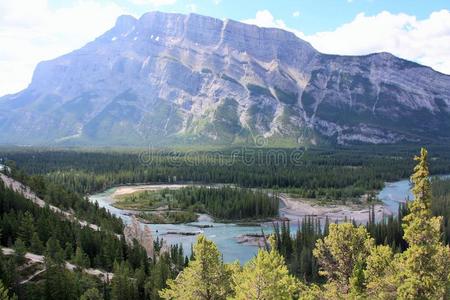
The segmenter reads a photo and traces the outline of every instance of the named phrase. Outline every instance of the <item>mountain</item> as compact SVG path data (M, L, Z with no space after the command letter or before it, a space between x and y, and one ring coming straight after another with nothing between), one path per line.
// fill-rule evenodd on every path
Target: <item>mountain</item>
M0 143L36 145L127 145L132 146L190 144L236 144L256 141L277 145L294 145L300 143L393 143L409 141L448 141L450 137L450 76L439 73L430 68L383 53L359 56L322 55L309 44L289 32L277 29L257 27L230 20L224 21L194 14L188 15L150 12L137 19L131 16L120 16L113 28L80 49L52 60L39 63L35 70L31 84L24 91L0 98Z

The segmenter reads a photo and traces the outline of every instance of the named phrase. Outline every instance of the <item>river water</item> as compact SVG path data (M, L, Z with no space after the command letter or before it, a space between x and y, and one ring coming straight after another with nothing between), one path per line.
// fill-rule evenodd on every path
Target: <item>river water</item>
M403 203L407 200L413 200L413 196L411 192L411 185L409 179L407 179L394 182L390 183L386 183L384 188L378 193L377 197L383 201L384 205L388 207L391 212L397 213L400 203L403 202ZM435 176L443 179L450 178L450 174L446 175L439 175Z
M266 233L272 232L272 223L261 224L261 226L241 226L234 224L213 223L208 217L203 216L197 222L186 224L142 224L142 226L148 226L152 229L153 236L163 238L167 243L174 244L182 244L186 255L190 255L191 247L197 237L193 235L167 234L171 232L196 233L201 233L205 234L207 238L215 242L222 254L225 262L230 262L236 259L243 263L254 257L258 250L257 246L238 243L236 238L241 235L246 234L261 234L262 230ZM392 213L396 214L400 203L408 199L412 199L409 180L401 180L393 183L386 183L385 187L379 192L378 197ZM93 195L88 198L93 202L98 202L100 207L104 207L113 214L123 219L124 223L129 223L131 218L128 212L112 206L112 195L117 188L111 188L104 192ZM297 222L291 222L291 232L295 232L298 227ZM208 225L213 227L201 228L195 226ZM440 177L450 177L450 175L444 175Z

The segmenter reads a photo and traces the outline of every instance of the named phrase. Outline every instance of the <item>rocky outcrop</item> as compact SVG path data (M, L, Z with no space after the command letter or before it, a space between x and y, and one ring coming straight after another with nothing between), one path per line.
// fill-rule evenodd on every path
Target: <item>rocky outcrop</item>
M450 138L450 77L436 72L429 68L382 53L365 56L336 56L320 54L310 44L283 30L257 27L230 20L224 21L194 14L187 15L150 12L137 19L130 16L120 16L113 28L82 48L52 60L38 63L30 86L20 93L0 98L0 143L19 144L112 145L142 146L146 145L251 143L258 137L263 137L275 144L279 142L286 144L330 142L343 144L360 143L392 143L424 140L445 141Z

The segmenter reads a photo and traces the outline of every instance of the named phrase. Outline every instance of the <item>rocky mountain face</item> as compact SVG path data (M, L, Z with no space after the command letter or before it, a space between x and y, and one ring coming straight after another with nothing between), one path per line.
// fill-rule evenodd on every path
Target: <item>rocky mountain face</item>
M0 98L0 143L18 144L111 145L145 146L150 145L248 143L258 139L273 145L291 145L306 143L394 143L406 141L447 141L450 137L450 77L423 66L383 53L361 56L341 56L321 54L308 43L283 30L262 28L230 20L224 21L194 14L187 15L150 12L137 19L130 16L121 16L112 29L80 49L52 60L38 63L29 87L18 93Z

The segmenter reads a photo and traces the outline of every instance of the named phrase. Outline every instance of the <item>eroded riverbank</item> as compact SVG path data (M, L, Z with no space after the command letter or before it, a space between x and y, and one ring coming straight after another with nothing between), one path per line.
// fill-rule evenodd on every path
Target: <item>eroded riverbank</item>
M353 204L345 205L333 204L321 205L316 201L310 199L298 198L292 198L285 194L280 194L280 200L283 204L280 208L279 213L281 217L291 220L298 220L308 216L313 216L323 221L328 218L330 222L341 222L347 220L353 220L358 224L365 224L369 221L370 206L367 204ZM375 218L377 221L382 220L383 217L391 215L393 213L383 204L374 204Z

